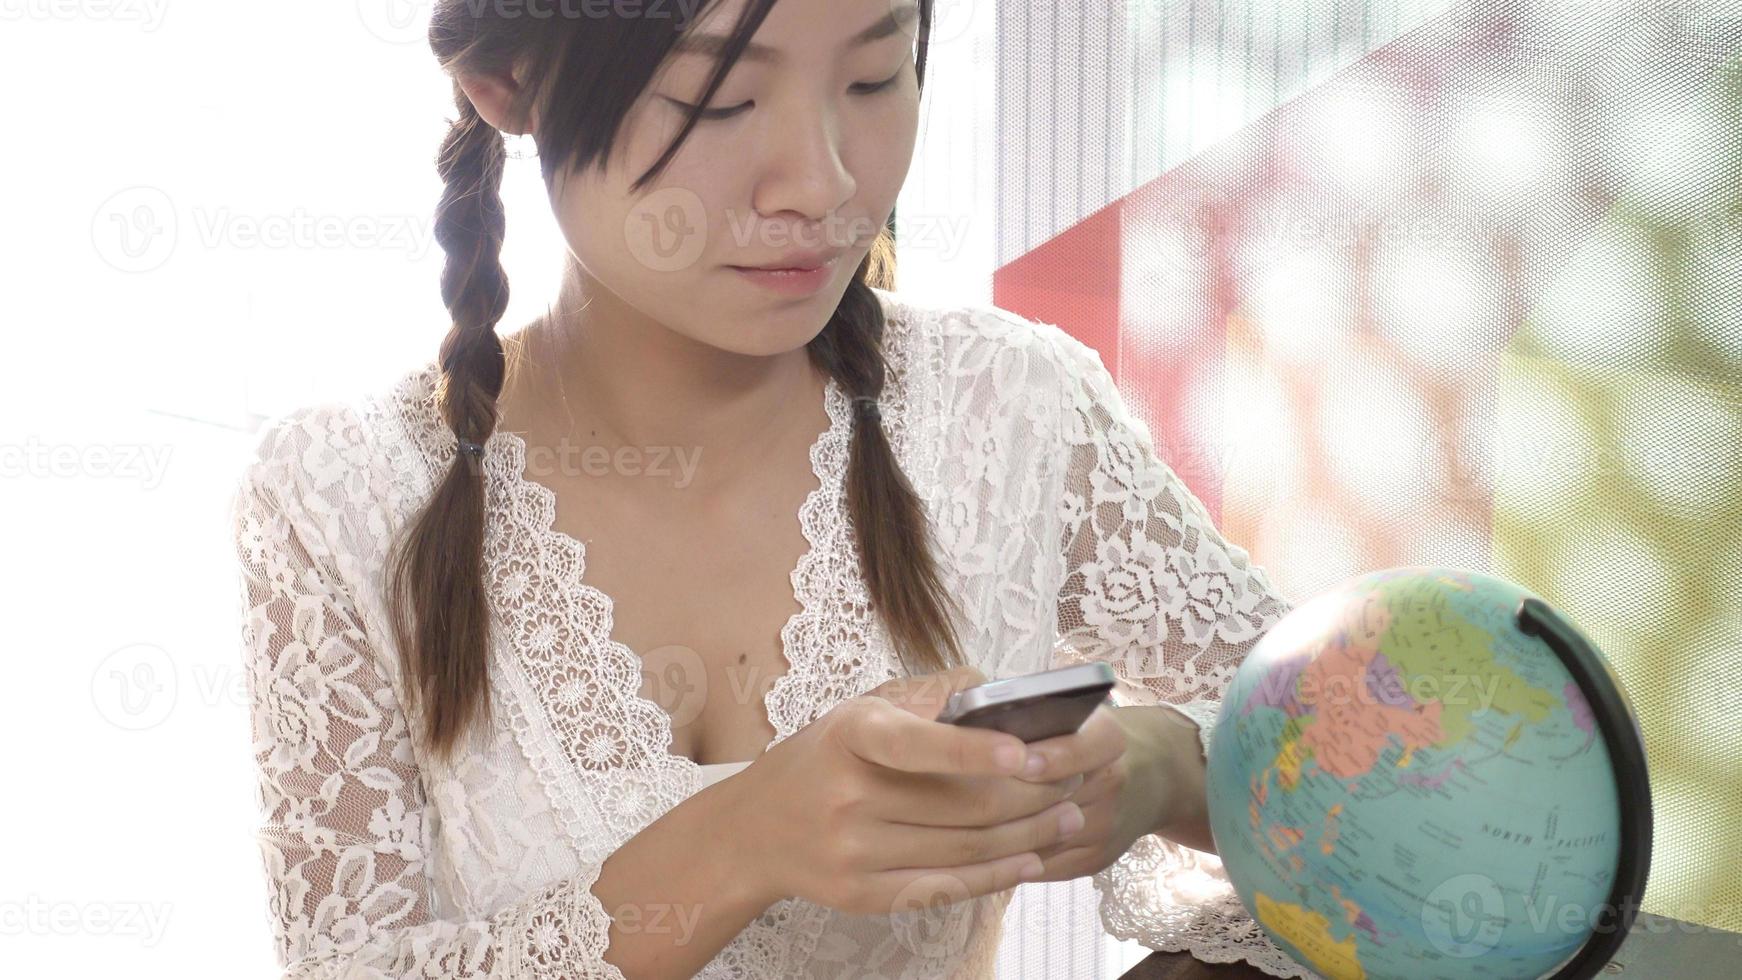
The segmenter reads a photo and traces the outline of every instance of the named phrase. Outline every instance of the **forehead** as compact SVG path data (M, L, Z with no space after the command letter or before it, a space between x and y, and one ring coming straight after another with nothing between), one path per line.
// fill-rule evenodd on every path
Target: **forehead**
M781 0L771 11L756 34L762 38L789 11L795 18L795 34L809 42L821 41L842 56L854 50L894 36L914 37L918 27L919 9L917 0ZM730 31L747 4L747 0L727 0L674 44L673 56L689 55L720 59L729 44ZM780 43L751 39L739 60L777 65L787 60L788 53ZM829 25L822 31L808 25L819 24Z

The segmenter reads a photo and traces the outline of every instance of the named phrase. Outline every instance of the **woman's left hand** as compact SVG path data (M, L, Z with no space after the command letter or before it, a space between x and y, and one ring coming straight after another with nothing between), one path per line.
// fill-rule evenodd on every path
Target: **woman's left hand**
M1155 830L1165 806L1165 780L1157 778L1164 761L1153 757L1158 742L1131 728L1135 716L1125 709L1102 703L1076 732L1030 743L1029 748L1044 755L1047 763L1039 773L1020 777L1034 782L1053 782L1083 774L1083 783L1070 797L1083 811L1084 826L1068 838L1037 852L1045 867L1041 881L1062 881L1096 873L1116 861L1139 838Z

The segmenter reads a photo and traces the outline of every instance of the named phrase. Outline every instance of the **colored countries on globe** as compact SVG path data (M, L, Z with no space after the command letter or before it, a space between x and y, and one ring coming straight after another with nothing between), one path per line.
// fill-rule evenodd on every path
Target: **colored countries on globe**
M1572 955L1589 934L1578 929L1579 913L1600 908L1612 878L1620 836L1614 777L1588 705L1552 648L1519 630L1513 615L1527 593L1508 583L1469 571L1413 568L1388 570L1359 578L1297 609L1252 651L1230 688L1213 742L1209 773L1212 823L1220 855L1249 910L1274 940L1304 965L1326 976L1535 977Z

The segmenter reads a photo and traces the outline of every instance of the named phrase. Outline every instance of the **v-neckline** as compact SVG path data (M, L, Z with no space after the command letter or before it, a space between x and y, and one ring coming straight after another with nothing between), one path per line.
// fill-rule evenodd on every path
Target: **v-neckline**
M527 444L518 433L498 429L485 443L500 443L506 465L499 468L509 481L509 501L528 491L540 498L542 518L535 527L543 546L571 549L578 563L562 587L583 598L590 596L603 615L597 632L602 655L619 658L622 669L604 671L617 682L613 692L626 704L640 704L655 720L656 732L668 764L677 766L691 785L700 781L706 766L747 765L751 760L704 764L672 750L672 718L662 705L641 695L641 655L614 637L615 597L586 581L586 546L580 539L556 526L556 491L526 475ZM775 736L758 752L757 759L785 736L772 708L775 694L793 679L801 664L794 655L806 653L796 645L801 623L813 613L813 598L807 584L815 579L810 568L822 558L818 509L830 504L840 485L851 421L847 398L832 375L825 378L824 407L830 422L809 445L808 455L815 486L807 492L796 515L805 544L788 578L797 608L779 628L779 654L786 667L762 695L764 717Z

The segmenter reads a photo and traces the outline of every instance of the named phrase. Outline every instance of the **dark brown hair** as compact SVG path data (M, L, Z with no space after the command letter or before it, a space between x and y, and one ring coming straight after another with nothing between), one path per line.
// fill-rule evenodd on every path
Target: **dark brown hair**
M519 102L510 111L523 123L538 106L537 146L547 187L564 166L580 172L607 159L625 117L681 35L669 21L637 16L562 16L506 16L485 0L441 0L433 10L429 41L443 68L453 77L458 116L439 152L438 168L445 185L434 230L447 258L440 286L453 323L439 351L441 412L458 439L483 444L494 430L506 371L504 348L494 329L506 311L509 287L500 259L505 227L500 189L506 156L504 135L481 118L457 82L462 75L512 74L521 81ZM409 701L424 708L424 743L447 758L477 715L489 716L488 671L490 612L484 578L485 495L481 463L469 454L458 452L390 557L388 595ZM942 669L964 662L950 614L958 609L942 584L929 548L929 530L921 501L901 471L879 421L855 414L847 478L849 508L869 597L911 675ZM884 227L824 329L807 346L808 357L850 396L880 397L888 371L881 345L886 323L873 288L893 288L894 236ZM777 0L749 0L704 94L665 154L631 188L637 191L664 170ZM922 90L933 0L919 0L916 70Z

